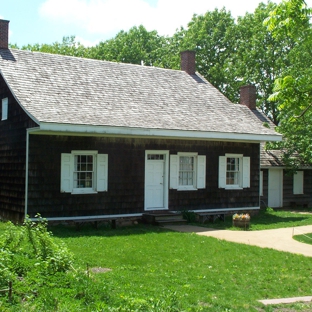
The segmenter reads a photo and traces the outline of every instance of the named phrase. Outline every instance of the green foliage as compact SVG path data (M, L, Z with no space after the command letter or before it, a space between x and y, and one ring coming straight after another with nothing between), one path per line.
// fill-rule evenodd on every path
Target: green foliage
M84 47L80 42L76 42L75 37L76 36L69 36L67 37L63 37L62 42L60 42L62 43L56 42L52 44L41 44L27 45L22 47L22 50L26 50L31 51L48 53L64 55L79 57L90 58L91 56L91 52L90 48ZM17 48L16 44L15 46L14 44L13 48Z
M304 163L309 165L312 161L312 138L311 134L312 126L312 62L312 28L310 22L311 9L307 8L304 0L288 0L281 3L272 11L266 21L267 26L277 40L286 35L294 41L288 56L289 61L289 65L279 76L275 81L274 89L270 99L278 103L278 109L279 113L278 117L279 123L278 131L284 135L284 141L276 146L284 150L284 162L289 166L295 168Z
M8 222L7 230L0 238L0 287L6 285L9 280L13 281L15 279L35 275L47 276L59 272L66 272L70 267L72 263L72 257L70 253L63 243L55 243L51 233L47 231L47 225L45 220L39 217L37 222L26 219L23 226L16 226Z
M194 223L196 220L196 215L194 211L192 211L184 210L183 212L182 210L182 215L185 220L187 220L187 222L192 223Z
M234 56L234 61L232 67L237 77L241 77L241 84L252 84L256 86L258 94L257 99L257 105L277 126L278 122L278 111L276 101L267 99L273 93L274 80L279 77L288 66L290 62L288 57L291 48L294 44L294 40L286 36L282 36L276 39L263 23L269 14L277 5L270 2L266 5L261 2L253 14L247 13L242 17L238 17L237 28L238 35L236 52Z
M166 43L165 38L158 35L156 31L149 32L141 25L138 27L133 27L127 32L122 30L112 39L100 43L91 49L92 58L118 62L137 64L141 64L142 61L144 65L151 66L155 66L155 64L159 64L159 57L162 55L159 52Z

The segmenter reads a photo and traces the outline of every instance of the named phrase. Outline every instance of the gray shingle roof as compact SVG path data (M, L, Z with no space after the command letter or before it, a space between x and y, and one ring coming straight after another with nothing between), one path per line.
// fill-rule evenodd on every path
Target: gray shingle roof
M278 167L285 166L285 165L282 160L283 154L284 153L280 150L265 150L265 148L264 144L261 144L260 149L260 163L261 167Z
M67 124L127 127L151 129L207 131L250 134L275 135L275 130L264 127L258 112L254 113L245 106L232 103L207 81L199 75L191 76L181 71L79 58L50 54L9 49L11 50L0 50L0 71L16 97L25 110L39 122Z

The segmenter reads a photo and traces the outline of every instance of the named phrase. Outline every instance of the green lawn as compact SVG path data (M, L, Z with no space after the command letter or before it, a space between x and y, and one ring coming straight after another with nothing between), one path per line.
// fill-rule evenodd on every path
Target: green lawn
M306 233L308 234L297 235L296 234L293 238L298 241L303 243L310 244L311 246L312 242L312 233Z
M79 232L75 228L59 226L52 229L55 239L63 241L74 254L76 271L80 267L85 271L90 270L82 276L77 273L61 277L56 276L50 280L40 282L41 287L36 287L36 295L27 294L22 301L9 304L5 302L5 297L1 298L0 311L143 311L266 311L311 311L312 305L296 304L290 306L270 307L266 308L256 301L260 299L312 295L312 260L308 257L245 245L232 243L194 234L172 232L158 227L138 225L133 227L112 230L104 226L97 229L85 225ZM285 225L312 224L310 217L295 214L270 212L258 217L259 225L252 216L253 226L268 227L266 217L274 222L271 226ZM104 273L91 273L91 267L111 269ZM6 224L0 223L0 233L6 228ZM23 290L18 290L21 295Z
M312 225L312 213L308 210L298 210L294 211L282 210L274 210L269 208L266 210L262 210L257 214L251 216L250 226L249 230L261 230L281 228L288 227L294 227L306 225ZM205 227L210 227L224 229L237 230L241 230L238 228L234 228L232 225L232 217L227 215L224 222L218 220L214 223L209 222L201 225Z

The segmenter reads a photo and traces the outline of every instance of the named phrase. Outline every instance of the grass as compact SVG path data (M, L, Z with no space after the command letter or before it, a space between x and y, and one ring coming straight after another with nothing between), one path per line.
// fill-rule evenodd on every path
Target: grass
M275 229L279 228L294 227L306 225L312 225L312 213L307 213L311 211L305 210L297 210L293 211L285 210L274 210L270 208L266 210L260 210L257 215L252 215L249 230L253 231L258 230ZM221 221L217 221L214 223L209 222L201 225L201 226L214 228L236 230L241 230L232 226L232 217L226 215L225 222Z
M294 239L300 242L312 245L312 233L306 233L308 234L297 235L293 236Z
M100 275L110 293L114 305L118 306L150 299L168 302L168 307L175 301L178 311L254 311L262 306L256 300L261 299L310 295L312 291L311 283L312 269L311 259L305 257L276 251L222 241L213 238L196 236L196 234L186 234L171 232L152 227L138 227L133 229L127 229L96 231L90 228L84 230L83 235L69 230L59 229L55 233L56 237L61 237L78 258L79 264L84 266L109 268L113 270Z
M59 286L64 282L56 278L50 282L50 287L37 289L36 296L15 305L3 305L7 310L3 309L0 302L0 311L155 311L308 311L312 309L310 304L296 304L289 306L265 307L256 300L261 299L312 295L312 261L308 257L219 240L194 234L173 232L157 227L140 225L129 228L110 229L104 226L97 229L87 226L78 231L74 228L61 226L52 228L55 239L63 241L75 256L75 267L85 269L97 267L112 269L104 273L95 274L90 272L83 277L75 276L75 283L65 277L68 288ZM286 224L290 226L312 224L312 219L298 214L268 212L258 218L252 217L254 227L258 224L254 221L259 219L259 227L269 227L269 220L273 220L273 228ZM5 229L6 225L0 222L0 233ZM228 219L223 226L227 226Z

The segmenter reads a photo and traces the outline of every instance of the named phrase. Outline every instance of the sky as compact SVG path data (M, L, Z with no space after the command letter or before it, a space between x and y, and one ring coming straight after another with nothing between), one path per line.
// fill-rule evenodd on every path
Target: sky
M215 1L205 0L82 0L0 0L0 18L10 21L9 28L9 42L20 47L29 44L51 44L55 42L61 42L64 36L75 36L77 41L86 46L93 46L100 42L113 38L121 30L128 31L131 27L142 25L149 31L156 30L159 35L173 35L181 26L186 27L194 14L201 15L208 11L212 11L216 8L220 9L224 8L231 13L233 17L244 16L246 12L253 13L261 1L257 0L219 0ZM312 0L307 0L308 5L312 7Z

